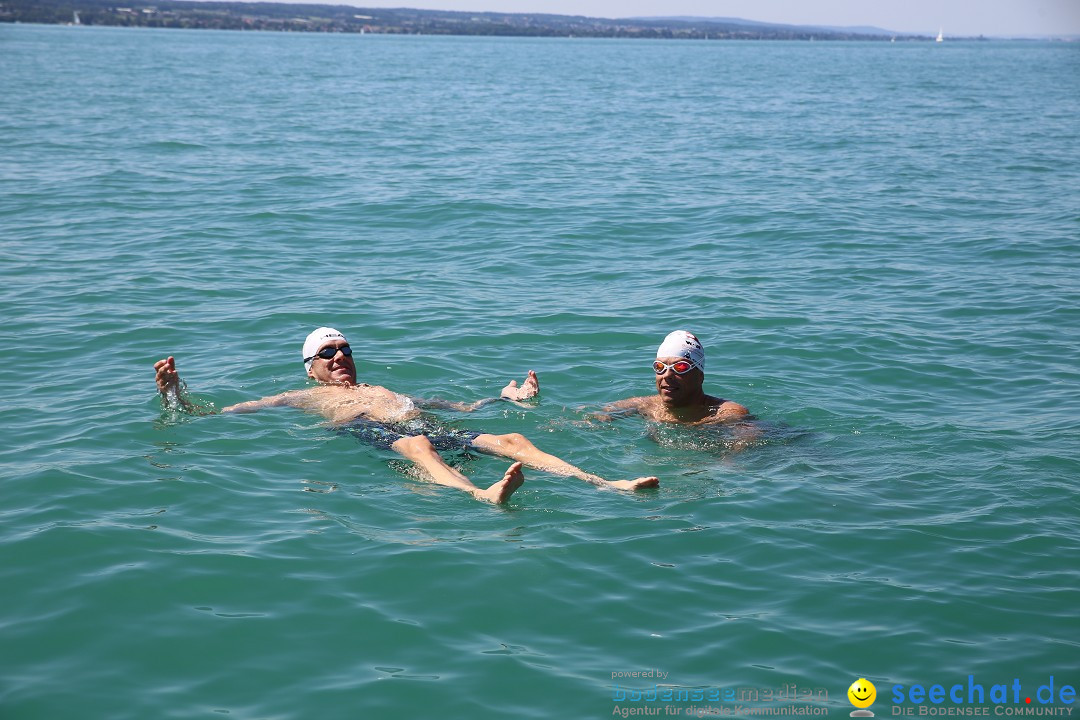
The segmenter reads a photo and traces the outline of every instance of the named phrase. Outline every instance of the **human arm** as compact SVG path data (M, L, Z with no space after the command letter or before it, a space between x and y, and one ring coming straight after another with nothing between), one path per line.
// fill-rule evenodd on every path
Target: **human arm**
M728 428L731 440L729 447L730 454L738 453L752 446L762 436L762 430L755 418L744 405L731 401L723 401L717 408L714 414L700 423L702 425L722 425Z
M734 440L731 445L731 453L733 454L744 450L752 446L762 436L762 431L758 424L754 422L745 421L734 424L732 433Z
M472 412L482 407L502 400L506 400L518 404L522 401L536 396L539 391L538 377L534 371L530 370L526 378L519 387L517 381L512 380L502 389L498 398L487 398L471 403L464 403L436 398L430 399L412 398L417 405L426 409L445 409L466 412Z
M265 408L271 407L292 405L291 398L295 393L291 392L287 392L274 396L265 397L258 400L243 402L222 408L221 413L252 413Z
M587 420L595 420L603 422L608 422L620 417L624 417L637 414L641 414L641 409L646 398L640 397L634 397L606 404L599 412L594 412L587 415Z

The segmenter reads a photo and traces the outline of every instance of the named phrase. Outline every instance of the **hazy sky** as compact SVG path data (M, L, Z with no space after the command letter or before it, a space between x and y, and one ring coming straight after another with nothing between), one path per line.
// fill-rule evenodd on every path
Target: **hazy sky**
M781 23L850 26L869 25L902 32L936 33L941 26L946 35L1053 35L1080 34L1080 0L300 0L304 1L370 7L409 7L431 9L514 12L540 12L613 18L634 16L685 15L738 18Z

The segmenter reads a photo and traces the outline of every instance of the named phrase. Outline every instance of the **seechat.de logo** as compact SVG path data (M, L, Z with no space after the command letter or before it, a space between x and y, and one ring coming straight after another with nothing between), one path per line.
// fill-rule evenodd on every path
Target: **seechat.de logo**
M859 678L849 687L847 695L849 700L856 709L850 713L850 717L874 717L874 713L866 709L873 704L876 698L876 689L874 685L864 678Z

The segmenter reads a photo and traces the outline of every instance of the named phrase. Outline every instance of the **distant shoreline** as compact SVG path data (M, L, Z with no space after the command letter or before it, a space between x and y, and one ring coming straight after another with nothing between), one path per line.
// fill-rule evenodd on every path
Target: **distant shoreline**
M472 12L407 9L364 8L339 5L317 5L259 2L204 2L181 0L0 0L0 22L138 27L305 32L485 36L686 39L713 40L836 40L930 42L934 39L924 35L859 32L835 29L729 20L658 18L610 19L548 14Z

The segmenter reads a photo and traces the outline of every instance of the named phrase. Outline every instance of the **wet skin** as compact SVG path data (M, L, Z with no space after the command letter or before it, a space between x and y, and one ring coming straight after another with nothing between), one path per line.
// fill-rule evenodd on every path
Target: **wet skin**
M329 348L337 350L331 358L314 357L307 372L309 377L319 382L319 386L280 394L223 408L222 413L249 413L276 406L288 406L321 415L336 425L360 418L381 422L398 422L421 415L420 407L452 409L469 412L495 400L483 400L471 405L445 401L415 400L382 387L358 383L355 361L340 350L349 344L343 339L337 338L321 344L319 352ZM658 479L651 476L628 480L610 481L594 475L540 450L518 432L501 435L480 434L473 441L473 446L481 451L515 460L502 479L485 490L477 488L461 473L447 465L424 435L408 436L395 441L392 448L418 465L436 482L469 492L479 499L502 504L523 482L521 464L556 474L576 477L602 487L633 491L658 486ZM154 364L158 389L164 395L172 392L183 403L179 377L171 356ZM540 392L536 372L530 371L520 386L513 380L501 391L500 398L514 402L530 398Z

